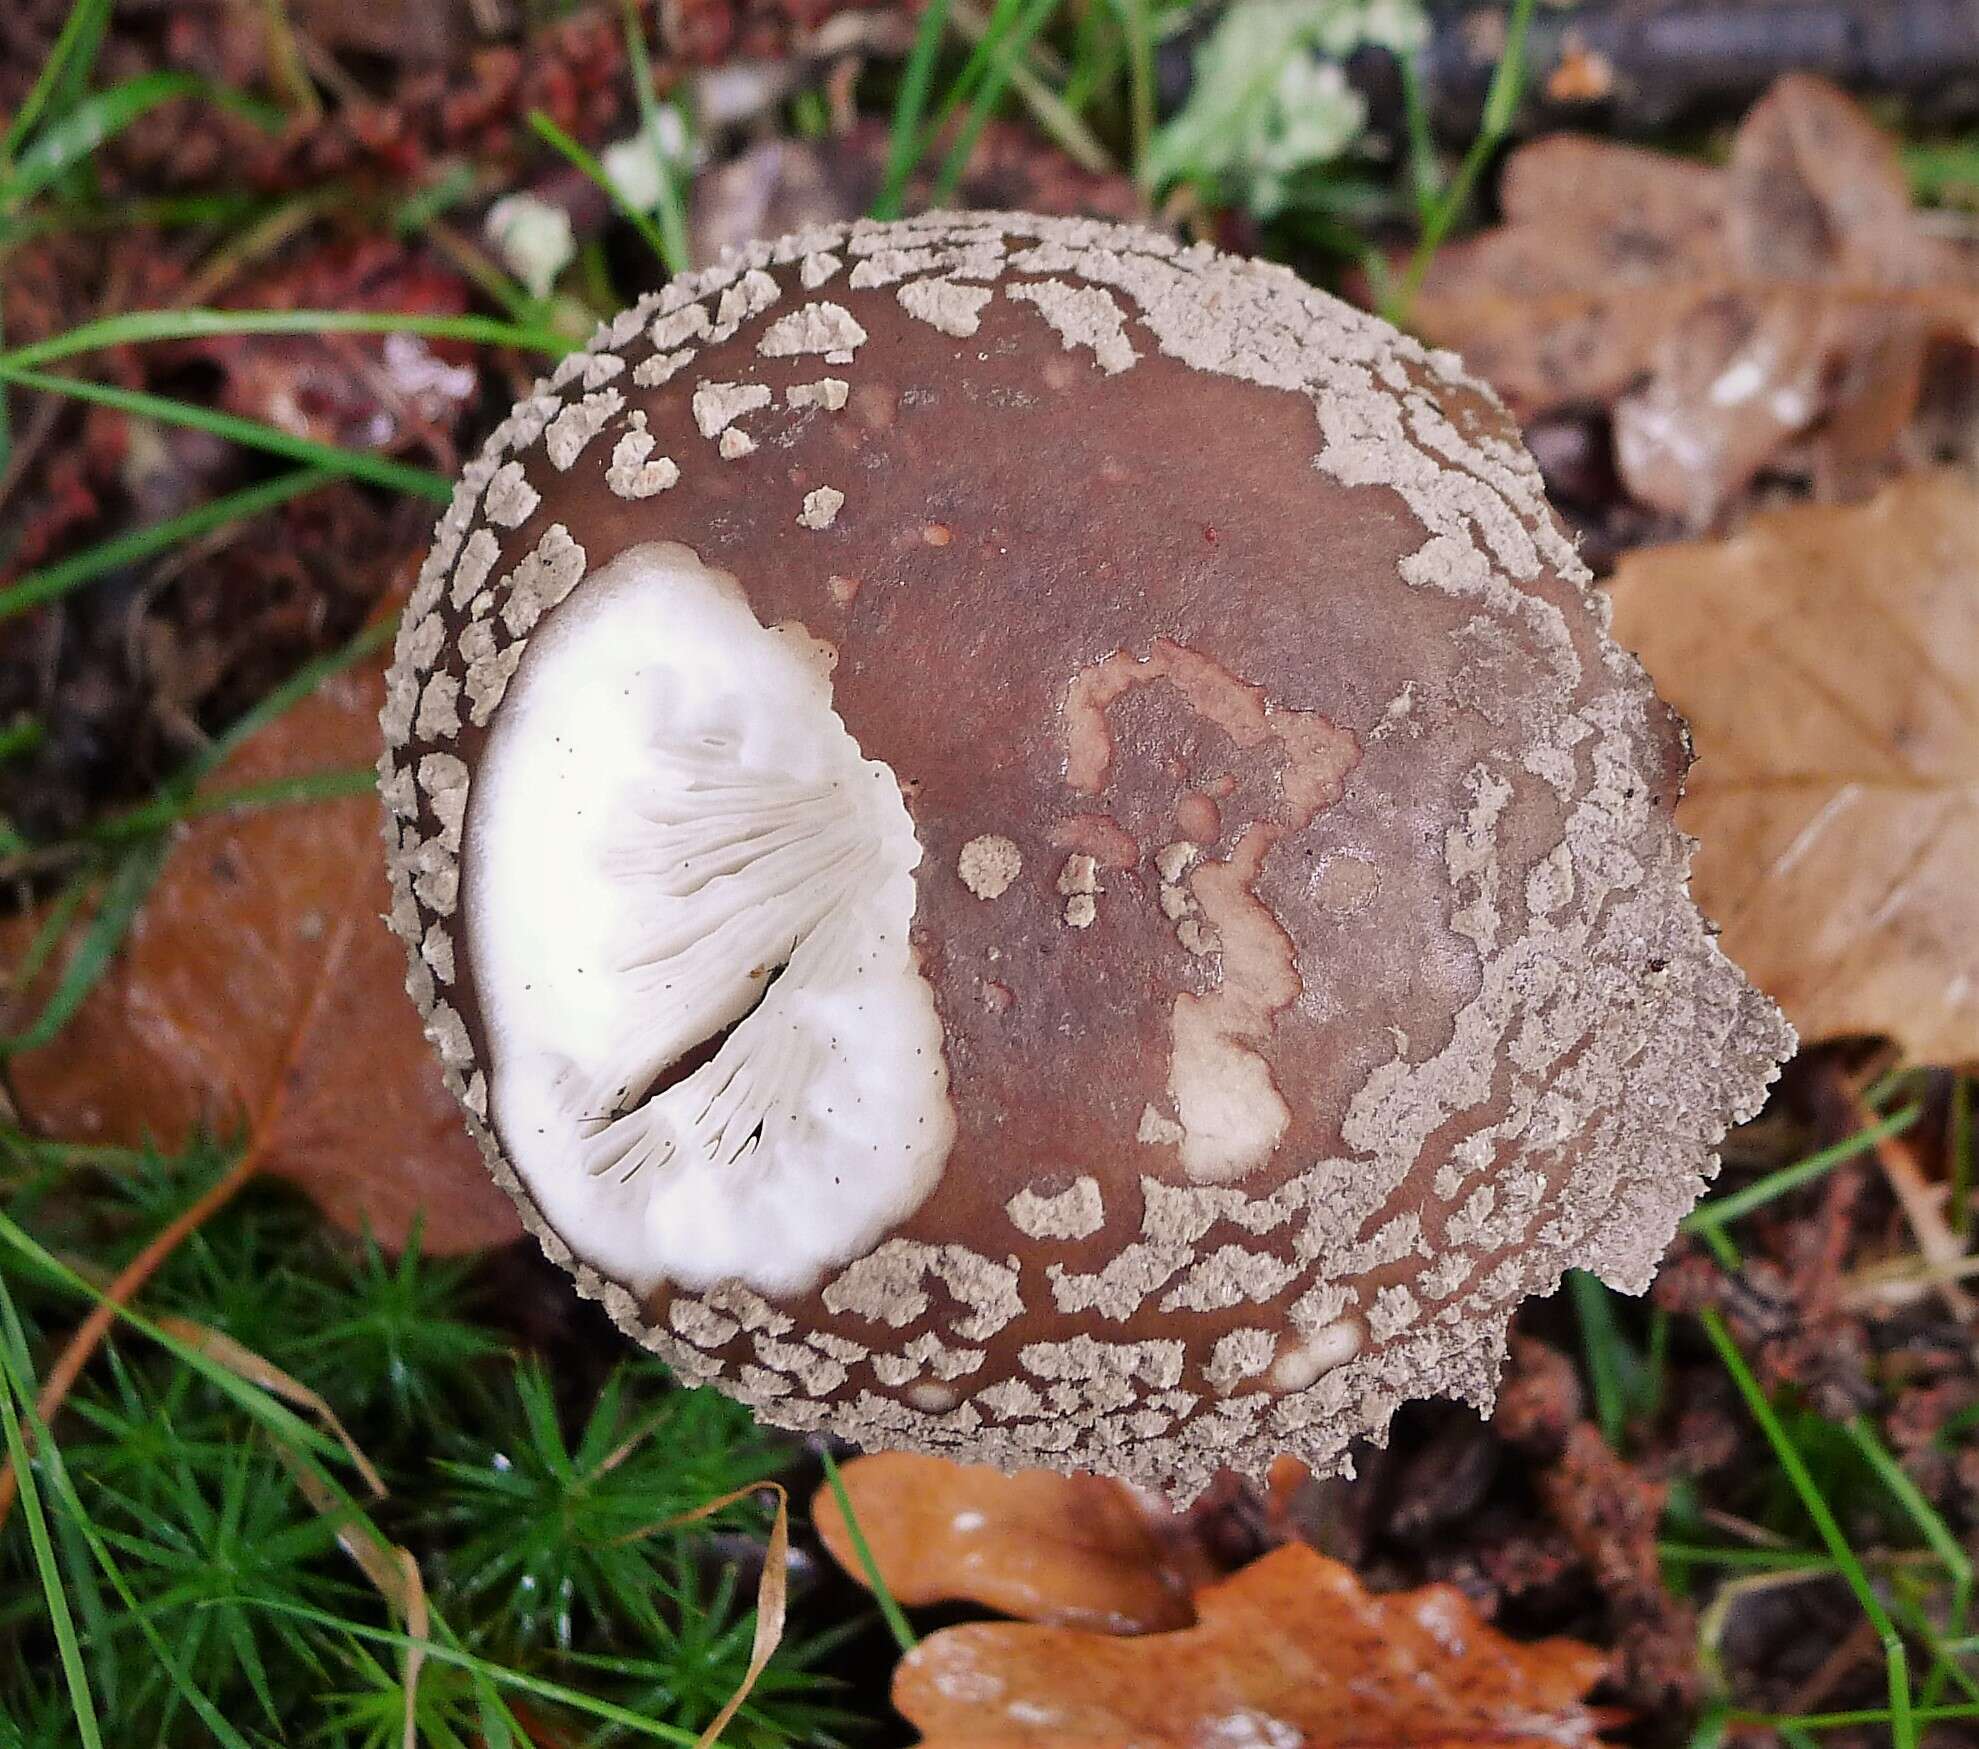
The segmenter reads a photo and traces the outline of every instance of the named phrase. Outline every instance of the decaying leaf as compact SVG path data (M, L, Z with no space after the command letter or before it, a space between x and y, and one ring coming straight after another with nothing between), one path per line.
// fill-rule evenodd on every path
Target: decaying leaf
M1662 693L1688 718L1699 755L1677 818L1699 841L1693 888L1704 911L1722 926L1726 951L1784 1008L1806 1043L1853 1033L1888 1034L1916 1061L1957 1064L1979 1058L1979 693L1969 655L1979 647L1979 492L1955 475L1908 477L1862 507L1803 506L1762 516L1734 540L1645 549L1625 559L1611 588L1617 637L1640 655Z
M467 1138L402 987L404 952L381 920L388 901L375 799L364 795L199 820L183 829L115 964L52 1043L11 1060L12 1088L27 1121L56 1138L179 1149L200 1125L214 1133L257 1132L264 1169L295 1181L342 1227L369 1225L383 1243L398 1245L423 1212L422 1244L440 1253L476 1249L516 1236L516 1218ZM241 746L211 777L211 791L369 765L375 753L383 668L376 662L334 678Z
M1441 1585L1377 1598L1364 1592L1350 1569L1295 1543L1198 1594L1199 1626L1172 1633L1124 1639L1025 1624L970 1624L933 1634L902 1662L892 1690L896 1707L924 1733L924 1749L980 1744L1019 1749L1075 1744L1083 1749L1222 1749L1229 1745L1298 1744L1304 1749L1449 1749L1488 1744L1495 1749L1551 1749L1596 1743L1597 1718L1582 1698L1604 1670L1602 1653L1567 1639L1520 1645L1495 1632L1456 1589Z
M1411 313L1426 338L1461 350L1527 420L1560 407L1612 407L1617 468L1632 496L1701 527L1766 467L1796 445L1819 483L1845 485L1883 457L1913 416L1932 343L1979 344L1979 280L1969 258L1918 225L1897 151L1838 89L1810 75L1785 77L1745 118L1724 169L1570 135L1539 140L1512 157L1500 186L1504 225L1439 253Z
M880 1574L897 1600L909 1606L964 1599L1025 1620L1126 1635L1176 1627L1194 1619L1184 1586L1170 1570L1147 1519L1126 1487L1109 1478L1029 1470L1009 1474L916 1454L882 1452L844 1465L842 1480ZM828 1488L813 1500L813 1519L820 1538L849 1574L865 1582L864 1568L852 1545L843 1515Z

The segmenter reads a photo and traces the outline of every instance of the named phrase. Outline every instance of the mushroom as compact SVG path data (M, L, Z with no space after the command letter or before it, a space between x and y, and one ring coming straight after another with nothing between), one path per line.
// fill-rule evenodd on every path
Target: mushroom
M486 1158L552 1256L685 1379L719 1385L775 1424L1000 1464L1102 1469L1189 1496L1222 1466L1257 1473L1282 1451L1332 1471L1406 1399L1446 1393L1489 1409L1511 1310L1576 1265L1638 1292L1711 1170L1726 1126L1756 1110L1793 1037L1717 946L1687 894L1688 846L1671 822L1687 756L1681 726L1620 648L1507 414L1458 364L1273 268L1125 226L980 212L821 229L750 249L627 310L513 411L466 473L404 618L383 721L387 843L413 995Z

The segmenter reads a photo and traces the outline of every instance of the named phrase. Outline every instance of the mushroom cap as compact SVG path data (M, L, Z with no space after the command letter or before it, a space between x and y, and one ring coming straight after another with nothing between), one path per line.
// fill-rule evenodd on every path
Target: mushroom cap
M1577 1265L1639 1292L1711 1170L1726 1127L1757 1109L1793 1035L1718 948L1687 894L1688 844L1671 822L1687 757L1681 724L1622 650L1505 411L1459 364L1274 268L1112 224L976 212L820 229L752 249L628 309L512 412L467 471L403 621L384 719L388 853L413 994L485 1156L553 1257L686 1379L716 1384L780 1425L1002 1464L1107 1470L1188 1496L1221 1466L1257 1473L1282 1451L1332 1471L1406 1399L1445 1393L1489 1409L1512 1309Z

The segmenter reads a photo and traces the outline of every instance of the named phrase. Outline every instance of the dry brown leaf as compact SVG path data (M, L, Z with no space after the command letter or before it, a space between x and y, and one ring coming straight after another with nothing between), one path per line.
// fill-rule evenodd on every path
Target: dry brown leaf
M28 1122L59 1139L182 1148L201 1125L214 1134L255 1133L262 1169L297 1182L340 1227L368 1226L383 1243L398 1246L421 1214L426 1249L460 1253L516 1236L516 1217L469 1141L403 988L404 952L381 920L388 901L375 800L362 796L196 821L183 829L116 962L53 1044L11 1060L12 1089ZM383 667L375 662L336 677L247 742L215 772L207 787L220 790L369 764L375 754ZM19 950L24 929L0 946Z
M884 1453L856 1459L843 1466L842 1481L881 1576L899 1603L917 1605L965 1599L1025 1620L1125 1635L1178 1627L1194 1619L1184 1586L1170 1570L1148 1520L1127 1488L1108 1478L1029 1470L1010 1474L918 1454ZM819 1490L811 1508L818 1535L846 1571L864 1584L867 1576L829 1488Z
M1746 117L1723 170L1632 148L1562 135L1533 143L1512 158L1502 184L1503 226L1439 252L1411 314L1427 339L1460 349L1527 419L1567 405L1612 407L1617 467L1632 496L1702 527L1788 447L1802 444L1819 481L1846 486L1883 457L1915 413L1931 342L1979 343L1979 282L1965 257L1918 226L1897 151L1839 89L1806 74L1785 77Z
M1214 1749L1233 1744L1297 1744L1310 1749L1551 1749L1596 1743L1597 1717L1582 1698L1605 1669L1601 1652L1567 1639L1520 1645L1495 1632L1455 1588L1440 1585L1376 1598L1363 1591L1350 1569L1296 1543L1273 1552L1197 1597L1200 1625L1174 1633L1123 1639L1021 1624L972 1624L937 1632L901 1662L892 1690L895 1706L924 1733L924 1749L994 1744L1000 1749Z
M1722 928L1726 951L1783 1007L1806 1043L1849 1034L1888 1034L1913 1060L1951 1064L1979 1059L1979 684L1969 658L1979 646L1979 492L1955 475L1905 478L1859 508L1806 506L1762 516L1734 540L1644 549L1625 558L1611 588L1617 637L1641 656L1660 692L1688 718L1699 755L1677 818L1698 840L1693 892Z

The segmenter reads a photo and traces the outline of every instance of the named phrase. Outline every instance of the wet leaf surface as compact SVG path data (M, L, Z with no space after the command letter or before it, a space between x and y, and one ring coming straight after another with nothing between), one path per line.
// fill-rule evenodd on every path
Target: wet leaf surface
M427 1250L454 1253L503 1242L518 1233L514 1214L469 1141L403 988L403 950L381 920L388 901L374 798L365 794L195 821L182 829L114 964L53 1043L12 1059L11 1084L25 1120L54 1138L180 1149L201 1125L218 1134L256 1133L266 1170L296 1182L343 1228L370 1227L384 1243L397 1245L420 1215ZM376 661L334 678L244 744L208 781L213 791L366 766L374 756L383 672ZM6 959L16 958L31 919L10 924Z
M1565 1638L1521 1646L1493 1630L1454 1587L1436 1586L1381 1597L1365 1592L1349 1568L1292 1544L1198 1594L1199 1625L1174 1633L1123 1639L1022 1624L972 1624L935 1633L902 1663L894 1683L894 1705L923 1732L926 1749L993 1743L1011 1749L1073 1744L1089 1749L1216 1749L1233 1744L1298 1744L1307 1749L1451 1749L1488 1744L1500 1749L1595 1744L1598 1720L1582 1699L1605 1668L1601 1653Z
M1660 692L1688 718L1698 754L1677 819L1698 840L1693 892L1723 930L1725 950L1784 1007L1806 1043L1860 1033L1889 1035L1915 1060L1956 1065L1979 1058L1979 698L1968 654L1979 645L1979 494L1953 474L1909 477L1862 507L1803 506L1762 516L1737 538L1646 549L1625 558L1611 588L1617 637L1641 656Z
M843 1483L878 1570L897 1601L910 1606L965 1599L1028 1621L1125 1635L1178 1627L1194 1619L1185 1589L1168 1565L1147 1518L1127 1488L1107 1478L1030 1470L1010 1474L916 1454L884 1453L855 1459L843 1468ZM864 1582L864 1570L832 1493L823 1489L813 1503L813 1521L821 1539L847 1572Z
M1539 140L1513 156L1501 184L1502 226L1440 252L1410 315L1427 339L1460 349L1527 420L1569 406L1610 409L1620 481L1640 502L1705 527L1767 467L1792 464L1828 491L1847 492L1887 459L1918 408L1933 344L1979 344L1979 278L1969 257L1919 225L1894 145L1837 89L1808 75L1785 77L1745 118L1724 169L1574 135Z

